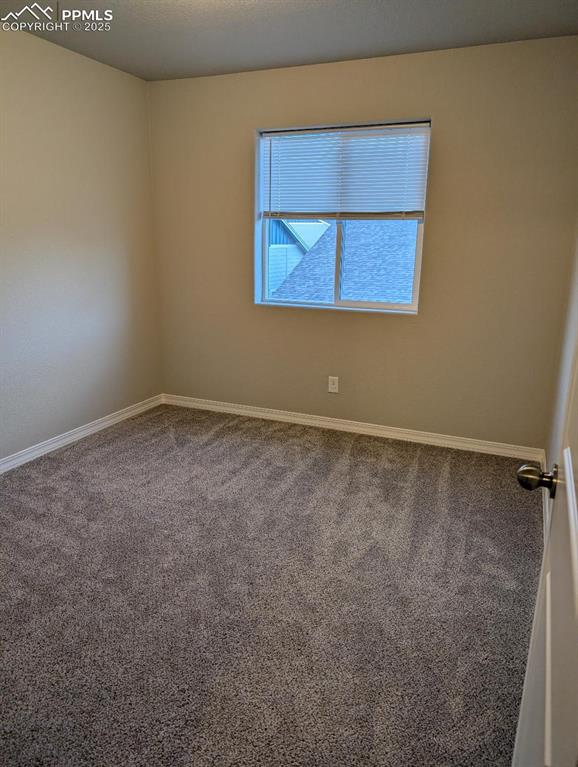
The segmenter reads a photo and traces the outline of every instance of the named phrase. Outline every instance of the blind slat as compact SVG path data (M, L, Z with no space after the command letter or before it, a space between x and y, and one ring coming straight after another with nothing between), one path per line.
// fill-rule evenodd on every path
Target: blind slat
M430 134L430 126L427 122L418 124L398 126L387 125L369 128L344 128L286 133L262 132L260 142L260 161L262 212L287 211L313 212L392 213L424 210Z

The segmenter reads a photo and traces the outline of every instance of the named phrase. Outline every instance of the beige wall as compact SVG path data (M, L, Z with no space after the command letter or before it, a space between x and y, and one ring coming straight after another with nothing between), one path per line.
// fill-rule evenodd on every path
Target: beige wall
M156 296L152 245L146 83L27 34L0 33L0 185L1 203L0 288L0 458L160 392Z
M162 391L535 446L546 445L553 404L574 237L575 203L578 190L575 88L576 37L150 84L156 232L152 229L151 183L148 160L147 87L142 81L25 34L0 34L0 183L2 228L0 258L0 457ZM433 125L430 179L419 316L410 317L254 306L252 300L253 144L255 128L413 118L431 116ZM341 394L326 394L326 376L340 375ZM162 317L156 312L157 268L162 292ZM160 325L164 352L161 366L157 334ZM152 262L156 238L158 267Z
M151 84L153 155L158 251L162 279L164 390L173 393L346 418L462 436L537 446L547 442L571 257L578 186L575 38L563 38ZM253 142L255 129L415 118L432 118L432 143L419 317L254 306L252 302ZM326 394L328 374L340 376L342 394Z

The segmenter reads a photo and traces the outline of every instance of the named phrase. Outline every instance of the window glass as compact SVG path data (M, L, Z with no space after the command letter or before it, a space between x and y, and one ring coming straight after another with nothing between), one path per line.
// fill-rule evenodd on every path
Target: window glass
M334 221L311 220L303 221L273 219L268 222L268 240L266 269L267 285L267 297L274 301L281 301L305 303L332 303L334 299L334 283L336 240L336 225Z
M368 303L382 302L390 304L411 304L412 300L416 251L418 232L418 222L414 220L350 220L342 223L342 255L340 300Z

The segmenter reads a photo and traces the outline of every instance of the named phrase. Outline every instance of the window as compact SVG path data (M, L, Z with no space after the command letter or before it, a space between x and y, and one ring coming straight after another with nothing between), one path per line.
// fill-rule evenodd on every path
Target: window
M405 124L260 132L258 138L258 166L256 220L255 303L376 311L417 312L430 131L430 122Z

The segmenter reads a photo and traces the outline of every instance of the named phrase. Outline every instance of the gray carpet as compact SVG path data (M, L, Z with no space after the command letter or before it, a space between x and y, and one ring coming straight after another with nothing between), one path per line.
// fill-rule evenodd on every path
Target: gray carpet
M160 407L15 470L0 478L1 572L0 746L4 765L223 767L499 767L509 765L522 686L541 546L540 498L517 488L514 460L200 411Z

